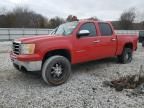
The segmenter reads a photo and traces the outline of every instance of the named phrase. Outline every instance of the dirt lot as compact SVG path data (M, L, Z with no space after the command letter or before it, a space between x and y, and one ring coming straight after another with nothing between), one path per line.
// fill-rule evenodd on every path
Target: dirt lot
M120 64L116 62L116 58L111 58L87 63L76 65L72 67L73 73L71 77L68 82L62 85L55 87L49 86L44 83L40 75L36 74L25 74L18 71L14 69L11 62L9 58L9 54L7 53L10 48L9 42L1 42L0 45L0 102L0 108L34 108L32 107L41 108L41 107L48 108L67 108L71 107L76 108L129 108L143 108L144 104L144 95L140 95L136 96L131 94L132 90L125 90L121 92L116 92L115 89L108 87L103 87L102 82L106 80L111 80L120 76L134 74L138 73L140 65L144 63L144 52L140 44L137 52L134 53L134 58L131 64Z

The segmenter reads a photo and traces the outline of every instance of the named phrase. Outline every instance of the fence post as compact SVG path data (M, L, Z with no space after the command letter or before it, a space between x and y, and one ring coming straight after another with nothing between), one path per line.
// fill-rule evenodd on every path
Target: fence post
M10 28L8 28L8 38L9 36L8 40L10 41L11 37L10 36Z
M23 35L22 33L23 37L25 37L24 34L25 34L24 27L23 26L22 30Z
M36 27L35 31L36 29L35 34L38 35L38 29Z

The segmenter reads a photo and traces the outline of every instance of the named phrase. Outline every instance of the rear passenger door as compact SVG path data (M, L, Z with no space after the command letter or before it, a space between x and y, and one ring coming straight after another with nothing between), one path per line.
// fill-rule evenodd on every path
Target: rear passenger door
M101 58L107 57L111 57L115 56L116 51L116 47L117 39L115 34L114 34L112 29L109 23L99 22L101 23L98 23L100 33L101 37L100 35L100 40L99 44L101 52Z

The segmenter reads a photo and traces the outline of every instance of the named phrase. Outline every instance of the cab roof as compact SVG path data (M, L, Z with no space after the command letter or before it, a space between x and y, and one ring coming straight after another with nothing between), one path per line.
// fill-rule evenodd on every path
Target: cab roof
M83 19L82 19L77 22L93 22L100 23L98 22L105 23L111 23L111 21L107 21L95 20Z

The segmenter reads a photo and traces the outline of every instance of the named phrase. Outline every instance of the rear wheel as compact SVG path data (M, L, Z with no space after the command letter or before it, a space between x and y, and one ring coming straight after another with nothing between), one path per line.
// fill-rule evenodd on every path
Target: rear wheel
M71 65L69 61L69 60L62 56L53 56L49 58L45 61L45 62L42 69L42 77L45 82L52 85L59 85L65 82L66 82L70 75L71 71Z
M130 63L132 60L132 49L130 48L124 48L124 49L121 55L118 56L119 63L120 62L126 64L126 63Z

